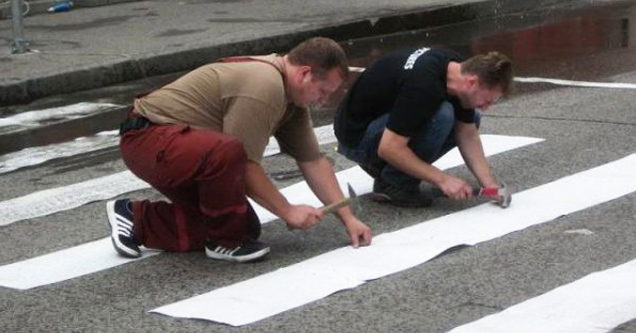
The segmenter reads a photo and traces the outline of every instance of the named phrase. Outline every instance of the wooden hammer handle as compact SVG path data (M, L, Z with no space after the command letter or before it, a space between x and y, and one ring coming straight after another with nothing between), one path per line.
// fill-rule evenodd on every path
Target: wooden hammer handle
M342 201L330 204L319 209L321 209L323 213L324 214L332 213L334 212L338 209L345 206L350 204L351 202L351 198L347 198L343 200Z

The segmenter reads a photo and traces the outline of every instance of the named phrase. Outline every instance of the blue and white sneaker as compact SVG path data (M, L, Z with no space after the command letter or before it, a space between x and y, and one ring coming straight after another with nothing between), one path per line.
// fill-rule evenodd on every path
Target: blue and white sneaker
M108 220L111 231L111 239L115 249L122 256L130 258L137 258L141 257L141 251L139 247L140 243L135 238L133 232L133 217L132 210L130 206L131 202L129 199L123 199L106 202Z

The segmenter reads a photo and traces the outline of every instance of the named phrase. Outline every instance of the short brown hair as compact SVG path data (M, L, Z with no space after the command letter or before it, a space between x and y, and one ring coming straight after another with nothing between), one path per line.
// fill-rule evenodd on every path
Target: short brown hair
M289 62L294 65L305 66L309 66L312 70L312 74L321 79L325 78L330 70L337 68L342 78L347 79L349 71L345 53L338 43L331 39L322 37L314 37L304 41L295 47L287 54Z
M513 71L512 64L509 58L498 52L492 51L485 54L477 55L472 57L461 63L461 74L472 74L477 75L481 83L485 84L489 88L501 88L503 96L507 96L511 93L513 84Z

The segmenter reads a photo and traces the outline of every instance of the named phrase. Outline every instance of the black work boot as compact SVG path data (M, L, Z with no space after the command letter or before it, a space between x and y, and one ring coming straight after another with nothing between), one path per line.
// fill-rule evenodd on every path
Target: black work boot
M393 185L385 181L379 177L374 180L372 199L377 202L389 203L401 207L410 207L419 208L432 206L432 197L429 195L420 191L419 186L409 187Z

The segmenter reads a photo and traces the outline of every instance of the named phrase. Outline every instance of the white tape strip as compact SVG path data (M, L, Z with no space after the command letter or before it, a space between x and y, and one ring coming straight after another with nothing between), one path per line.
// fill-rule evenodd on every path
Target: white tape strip
M129 171L122 172L71 185L35 192L28 195L0 202L0 226L8 225L16 221L44 216L58 212L75 208L94 201L104 200L112 198L122 194L151 187L149 185L135 176ZM333 124L315 128L315 133L320 144L332 143L336 141L333 131ZM275 140L271 139L265 151L265 157L281 152Z
M636 260L634 260L607 270L593 273L579 280L557 288L549 292L513 306L503 311L453 329L448 333L479 333L483 332L496 333L508 333L513 328L514 332L521 333L547 332L556 333L595 333L608 332L623 323L636 318L636 289L634 285L636 277Z
M492 204L486 204L397 231L375 237L372 246L358 249L342 248L291 266L192 298L158 308L150 311L174 317L203 319L238 326L245 325L317 300L329 294L415 266L427 261L447 249L462 244L474 245L530 226L550 221L561 216L623 196L636 190L636 180L633 176L633 171L636 166L636 154L622 159L515 195L514 202L510 208L504 209Z
M0 267L0 285L11 288L26 289L59 282L113 267L112 257L117 255L110 244L110 238L105 238L99 241L74 247L24 261ZM488 135L481 135L486 155L492 155L542 141L542 139ZM372 179L357 166L337 173L337 177L346 194L346 184L351 183L359 195L370 192L372 187ZM281 191L290 202L304 202L318 206L319 202L304 182L290 186ZM434 165L441 169L446 169L462 163L461 157L457 151L447 154ZM263 224L277 218L275 216L256 204L255 209ZM119 258L118 264L123 264L134 260ZM77 257L76 253L90 253L91 255ZM105 181L99 186L107 186L110 181ZM129 181L136 181L131 173ZM63 267L74 267L67 270ZM69 191L66 195L74 194ZM97 253L101 254L99 256L93 255Z

